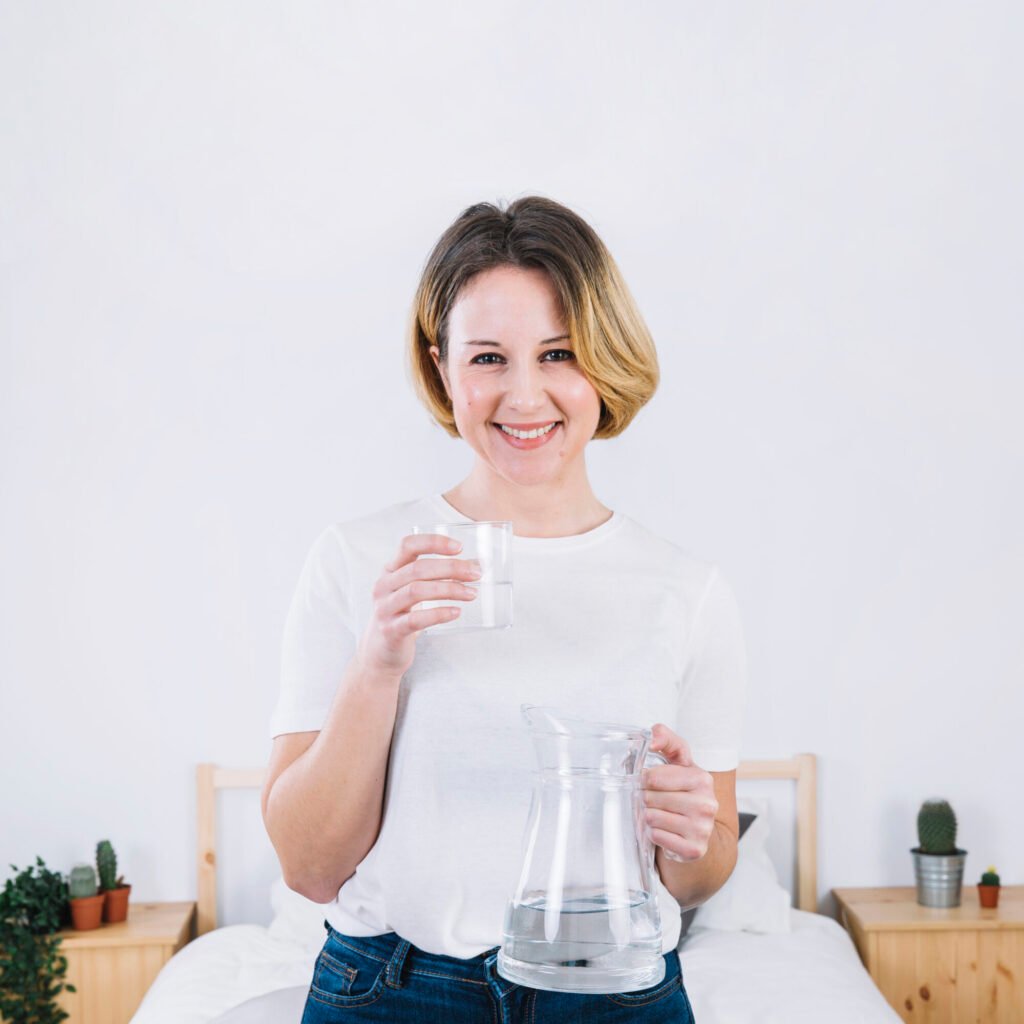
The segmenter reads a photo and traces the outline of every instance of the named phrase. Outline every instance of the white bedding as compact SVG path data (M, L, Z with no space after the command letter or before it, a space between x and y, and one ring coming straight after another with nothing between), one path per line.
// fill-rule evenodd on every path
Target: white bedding
M679 950L685 982L698 1024L891 1024L900 1020L874 986L846 932L833 919L793 909L791 931L777 935L740 931L697 930L688 935ZM272 935L267 927L253 925L231 925L214 930L188 944L163 967L131 1024L209 1024L224 1014L223 1024L298 1024L319 948Z
M148 991L130 1024L205 1024L251 998L282 989L301 988L299 1007L303 1005L319 950L274 937L264 925L240 924L217 928L193 940L176 953L164 966ZM275 1020L279 1024L286 1024L288 1017L254 1016L253 1021ZM301 1009L294 1019L297 1024L301 1016Z
M739 841L737 865L723 887L700 906L679 948L684 979L697 1024L898 1024L899 1017L890 1009L867 974L847 933L833 919L793 909L789 893L781 886L766 845L770 834L768 806L763 800L740 795L739 810L753 815ZM270 887L271 923L265 927L252 924L232 925L213 930L185 946L162 969L130 1024L299 1024L315 964L326 937L324 908L290 890L279 875Z
M686 936L679 950L685 985L693 1007L696 1024L899 1024L900 1018L886 1002L861 963L852 939L833 918L792 909L790 933L760 934L744 931L701 930Z

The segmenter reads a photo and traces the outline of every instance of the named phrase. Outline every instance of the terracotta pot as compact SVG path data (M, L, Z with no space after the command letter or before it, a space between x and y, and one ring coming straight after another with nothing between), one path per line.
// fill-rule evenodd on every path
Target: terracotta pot
M71 906L72 926L78 930L87 930L94 929L100 926L105 901L104 894L100 892L97 896L72 899L68 900Z
M132 886L128 885L115 889L105 891L105 901L103 909L103 921L107 923L117 923L127 920L129 897Z
M1000 886L994 885L984 885L978 884L978 890L980 903L982 907L991 908L997 907L998 903Z

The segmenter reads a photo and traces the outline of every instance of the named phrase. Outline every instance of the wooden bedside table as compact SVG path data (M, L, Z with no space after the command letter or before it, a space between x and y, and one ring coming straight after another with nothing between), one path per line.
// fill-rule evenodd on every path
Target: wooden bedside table
M66 956L68 964L64 980L77 988L75 994L63 990L57 998L57 1004L71 1015L65 1024L128 1024L159 971L171 956L195 936L196 902L130 903L126 922L103 924L94 930L80 931L69 927L57 933L63 939L57 953Z
M1024 886L1002 886L998 908L981 909L975 884L964 884L959 908L936 909L917 905L915 887L834 889L842 923L851 934L865 965L883 995L904 1021L926 1021L932 1024L1021 1024L1024 1020Z

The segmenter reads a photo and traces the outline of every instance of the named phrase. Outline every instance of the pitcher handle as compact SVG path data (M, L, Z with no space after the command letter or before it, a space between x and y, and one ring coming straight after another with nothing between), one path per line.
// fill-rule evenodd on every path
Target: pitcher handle
M655 856L655 845L650 835L650 829L645 820L643 830L643 837L646 853L652 871L654 870ZM655 764L659 763L663 765L671 763L660 752L650 751L646 755L644 767L651 767L652 758ZM685 862L684 858L672 851L663 848L663 856L668 859L680 863Z

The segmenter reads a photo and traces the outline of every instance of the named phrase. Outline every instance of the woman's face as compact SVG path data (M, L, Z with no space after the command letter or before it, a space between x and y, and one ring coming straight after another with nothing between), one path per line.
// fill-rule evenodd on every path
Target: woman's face
M574 467L596 430L601 406L599 395L577 365L559 306L557 293L545 271L502 266L478 274L464 287L449 314L447 363L441 366L437 346L430 350L451 399L457 428L479 457L505 479L522 485L556 481ZM547 430L541 437L521 439L510 435L502 426L520 431Z

